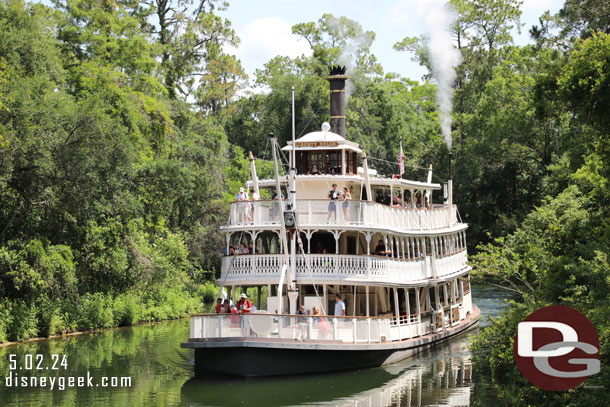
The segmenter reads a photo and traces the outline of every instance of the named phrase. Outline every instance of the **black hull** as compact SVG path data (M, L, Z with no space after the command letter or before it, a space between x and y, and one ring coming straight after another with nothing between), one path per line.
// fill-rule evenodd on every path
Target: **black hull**
M395 352L394 350L360 351L287 349L265 348L235 347L237 348L205 348L195 349L195 366L196 375L205 375L212 371L230 375L246 377L260 376L283 375L326 372L340 370L351 370L360 368L381 366Z
M372 345L332 344L318 344L314 346L292 342L282 342L256 341L246 338L227 340L183 343L183 347L195 348L195 372L197 376L205 376L212 372L245 377L304 374L375 367L391 364L412 356L441 342L474 328L478 325L478 312L473 316L456 326L439 333L403 341Z

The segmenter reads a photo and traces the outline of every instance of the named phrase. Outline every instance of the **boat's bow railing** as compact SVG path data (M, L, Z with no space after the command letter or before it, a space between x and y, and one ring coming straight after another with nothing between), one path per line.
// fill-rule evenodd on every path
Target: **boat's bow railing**
M365 226L412 230L435 230L447 228L447 205L434 205L430 208L413 208L395 207L373 202L353 200L345 201L315 200L297 200L297 221L300 226L311 226L332 224L342 226ZM259 226L278 226L281 218L278 200L260 200L258 201L249 201L233 202L227 227L241 227L250 225ZM452 225L458 224L457 209L454 204L452 212Z
M417 315L394 317L365 317L349 316L345 317L302 315L272 314L262 310L251 314L204 314L191 316L190 341L201 341L225 338L265 338L271 341L276 340L329 341L348 343L379 343L409 339L447 328L462 320L452 307L440 312L439 325L435 327L433 323L437 316L430 312L423 312ZM455 309L463 306L456 304ZM447 321L443 324L443 315Z
M191 321L190 341L194 341L225 338L234 338L255 337L259 338L313 341L331 341L347 343L377 343L390 341L390 333L392 318L354 317L272 314L264 312L257 312L248 315L244 314L208 314L192 316Z

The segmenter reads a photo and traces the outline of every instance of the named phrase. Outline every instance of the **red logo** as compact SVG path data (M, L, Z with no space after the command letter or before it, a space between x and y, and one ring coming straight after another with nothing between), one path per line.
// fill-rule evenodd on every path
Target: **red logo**
M542 389L550 391L564 391L575 387L583 382L590 376L600 371L599 356L599 341L597 333L592 323L580 312L572 308L565 306L552 305L538 309L528 316L523 322L519 323L517 333L515 337L513 352L516 364L523 375L530 383Z

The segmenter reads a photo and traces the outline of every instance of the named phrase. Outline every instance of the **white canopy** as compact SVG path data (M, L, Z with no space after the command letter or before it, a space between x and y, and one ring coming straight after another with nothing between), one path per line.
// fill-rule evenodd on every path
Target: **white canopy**
M347 140L338 134L328 131L316 131L307 134L295 141L295 150L298 151L309 150L307 151L316 150L347 150L359 153L362 152L358 144ZM292 141L289 141L287 146L283 147L281 151L293 151Z

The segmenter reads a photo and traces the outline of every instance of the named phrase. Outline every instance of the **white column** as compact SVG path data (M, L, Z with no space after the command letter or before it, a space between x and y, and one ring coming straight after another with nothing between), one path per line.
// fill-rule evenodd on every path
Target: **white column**
M388 235L386 234L384 234L384 242L386 251L387 251L388 245Z
M409 288L404 288L405 302L405 308L407 316L407 322L410 322L410 315L411 313L409 299Z
M419 321L421 318L421 306L420 299L421 301L420 294L420 288L418 287L419 288L415 288L416 294L416 311L418 319Z
M342 232L333 231L332 233L335 240L336 246L336 250L335 254L339 254L339 241L341 233Z
M323 307L324 309L320 311L324 312L328 304L327 287L327 286L325 283L323 286L323 298L324 302ZM329 310L326 310L326 314L328 315Z
M370 255L370 242L373 234L370 232L364 232L367 245L367 255Z
M397 288L393 288L394 300L394 304L396 320L397 324L400 324L400 314L399 305Z
M356 314L356 296L357 292L356 287L358 286L354 285L353 294L353 305L352 316L355 316Z
M311 240L313 233L311 230L306 230L305 232L307 240L307 253L309 254L311 253L310 248L311 250Z
M369 286L367 285L365 286L366 300L366 316L368 317L370 316L369 303Z
M289 302L289 306L290 314L295 314L296 312L296 301L298 297L299 293L296 291L290 291L286 294L288 294Z

